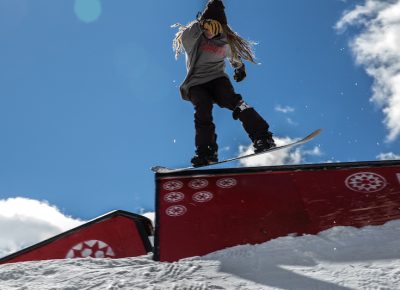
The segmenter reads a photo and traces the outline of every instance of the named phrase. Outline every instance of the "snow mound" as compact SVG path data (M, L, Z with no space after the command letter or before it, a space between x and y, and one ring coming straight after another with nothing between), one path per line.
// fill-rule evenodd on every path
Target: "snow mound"
M246 290L261 289L338 289L397 289L400 284L400 221L393 221L381 226L371 226L360 229L349 227L337 227L323 232L318 235L292 236L279 238L260 245L245 245L223 250L201 257L188 258L174 263L153 262L150 255L136 258L122 259L82 259L43 261L0 265L0 289L39 289L43 290L120 289L232 289Z

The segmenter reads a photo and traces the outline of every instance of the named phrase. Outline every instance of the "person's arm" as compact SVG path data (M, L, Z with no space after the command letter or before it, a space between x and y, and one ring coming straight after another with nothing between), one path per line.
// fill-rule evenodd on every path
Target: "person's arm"
M201 36L203 32L203 30L200 23L196 21L189 27L185 30L183 31L182 38L182 44L186 52L186 53L190 54L193 48Z
M228 50L228 58L231 65L234 69L234 79L236 82L240 82L241 81L246 77L246 73L245 66L243 62L240 58L241 57L235 57L233 56L230 48Z

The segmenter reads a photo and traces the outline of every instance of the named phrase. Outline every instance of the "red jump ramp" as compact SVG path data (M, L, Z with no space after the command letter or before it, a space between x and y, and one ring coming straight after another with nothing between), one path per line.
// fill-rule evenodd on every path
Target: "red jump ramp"
M102 216L61 234L37 244L0 259L0 264L28 261L56 259L77 258L93 257L96 258L120 258L140 256L152 251L152 246L149 240L149 236L153 234L153 228L150 220L143 216L119 210Z

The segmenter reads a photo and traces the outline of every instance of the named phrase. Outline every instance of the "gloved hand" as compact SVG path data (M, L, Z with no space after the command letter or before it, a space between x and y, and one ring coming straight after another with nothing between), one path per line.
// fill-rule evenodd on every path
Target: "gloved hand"
M238 68L237 67L234 71L234 80L237 82L241 82L246 76L245 66L243 63L242 66Z
M217 35L223 32L223 29L221 23L215 20L209 19L205 19L207 20L203 20L201 24L203 28L209 32L214 35Z

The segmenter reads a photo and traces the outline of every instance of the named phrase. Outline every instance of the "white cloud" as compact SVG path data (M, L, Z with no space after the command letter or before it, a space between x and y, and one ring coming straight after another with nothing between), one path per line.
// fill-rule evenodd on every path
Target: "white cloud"
M389 153L382 153L377 156L377 159L380 160L400 160L400 155L396 154L392 152L387 152Z
M383 1L373 0L365 0L364 5L357 5L353 10L345 12L341 19L337 23L335 28L342 32L347 26L357 26L361 28L361 32L351 41L351 48L355 55L357 63L365 67L367 74L371 76L374 80L373 89L373 95L371 101L381 107L385 117L383 122L388 129L387 141L393 141L400 136L400 46L400 0Z
M290 118L286 118L287 123L293 126L298 126L298 123L297 123Z
M39 201L31 199L16 197L18 198L11 198L0 201L0 257L12 253L28 246L32 245L82 224L84 222L64 215L55 207L50 205L44 201Z
M240 164L247 167L258 166L269 166L282 165L297 164L306 163L306 156L320 156L321 154L319 147L315 147L311 150L302 150L301 147L294 147L296 148L291 148L279 150L274 152L259 155L243 159L240 160ZM287 144L297 141L297 140L286 137L284 138L274 137L275 142L277 146L281 146ZM253 153L253 149L252 145L248 146L239 146L239 156L247 155Z
M155 225L155 212L149 212L142 214L142 215L150 219L154 227Z
M285 113L291 113L295 111L295 109L293 107L287 106L284 107L280 105L277 105L275 108L276 111L279 112L287 114Z

